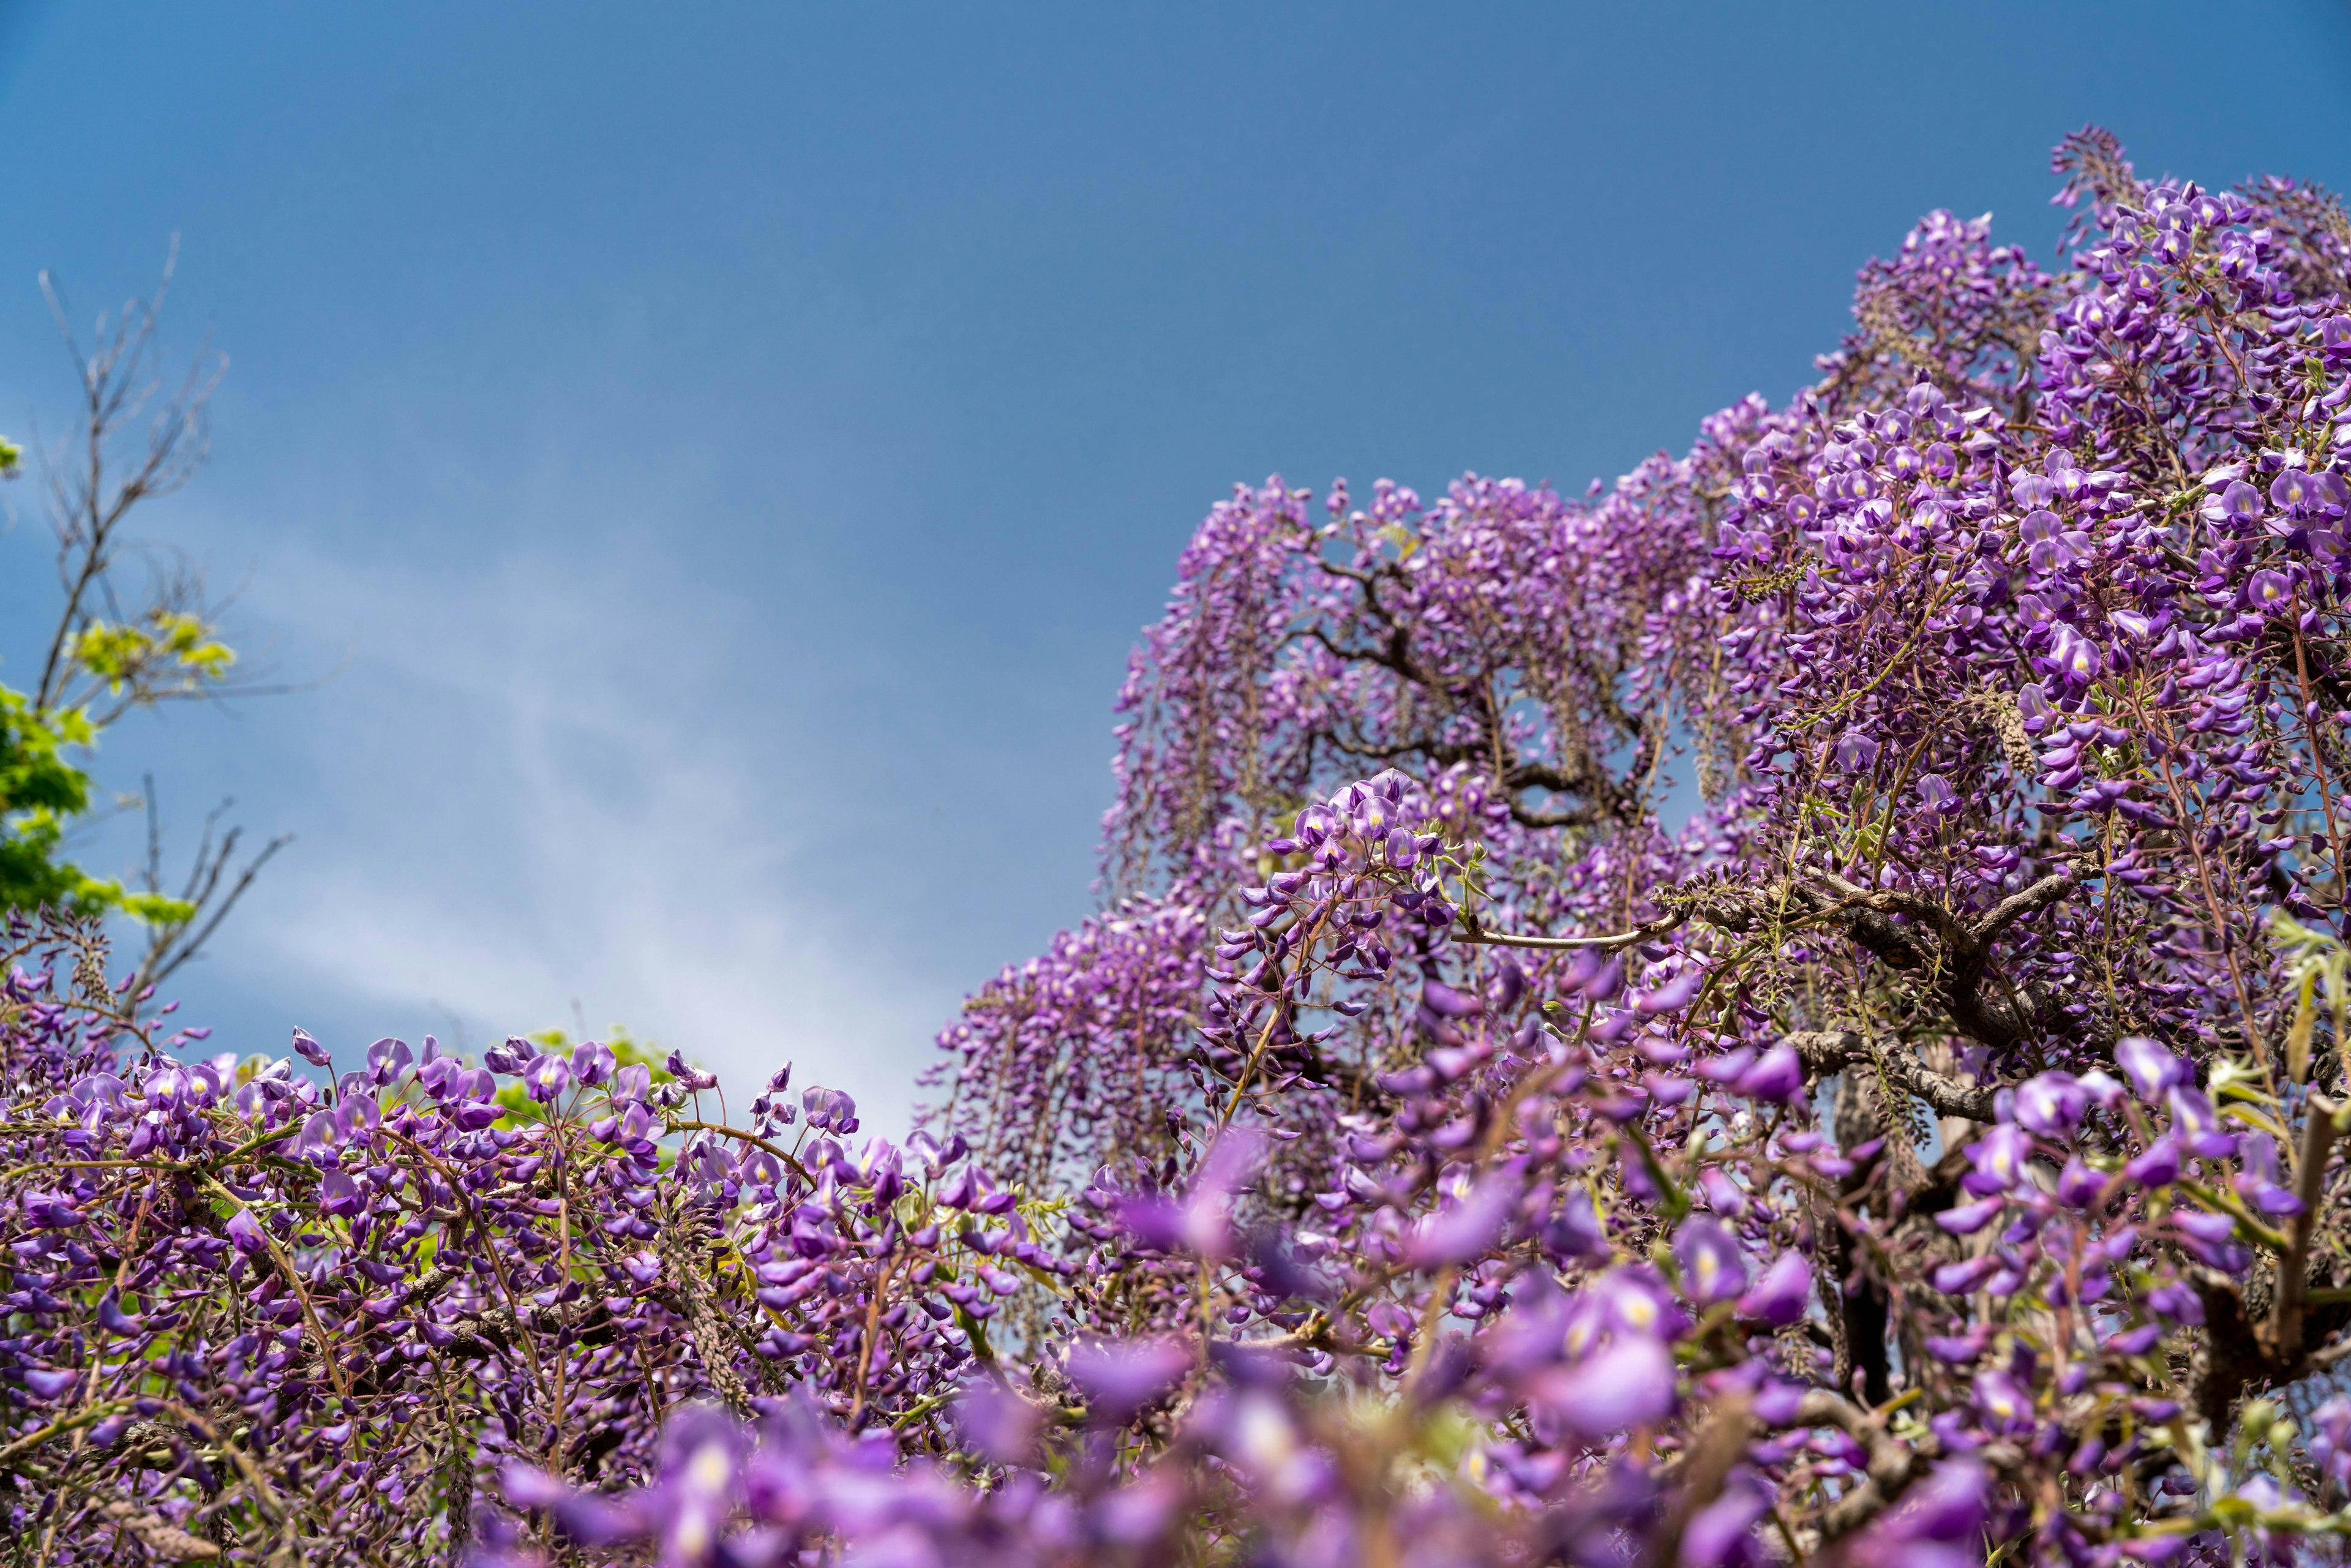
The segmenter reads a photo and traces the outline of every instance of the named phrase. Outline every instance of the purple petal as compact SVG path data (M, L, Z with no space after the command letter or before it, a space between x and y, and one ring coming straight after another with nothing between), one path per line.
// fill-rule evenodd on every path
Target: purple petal
M1090 1414L1097 1425L1120 1426L1175 1386L1196 1361L1192 1348L1172 1338L1097 1343L1078 1345L1069 1352L1067 1373L1089 1398Z
M1546 1382L1536 1396L1552 1418L1588 1441L1604 1438L1639 1425L1654 1424L1670 1415L1677 1405L1674 1360L1664 1345L1645 1334L1626 1333L1572 1369Z
M1422 1001L1432 1012L1445 1018L1461 1018L1483 1013L1484 1000L1474 994L1463 991L1432 979L1424 983Z
M1761 1321L1777 1329L1798 1322L1807 1310L1813 1284L1813 1274L1808 1260L1799 1252L1792 1250L1782 1253L1740 1299L1737 1310L1742 1317Z
M26 1385L37 1396L46 1400L60 1399L72 1391L78 1380L78 1373L69 1370L26 1369L23 1375Z
M1705 971L1694 966L1687 967L1656 990L1640 993L1634 1003L1635 1011L1644 1016L1677 1011L1688 1006L1698 994L1706 978Z
M263 1232L249 1209L240 1208L225 1224L225 1230L229 1239L240 1251L249 1254L257 1254L266 1250L266 1244Z
M1692 1301L1704 1307L1739 1297L1749 1283L1746 1265L1736 1239L1716 1220L1699 1215L1685 1221L1675 1235L1674 1252L1682 1274L1683 1287Z
M1424 1218L1405 1243L1406 1259L1417 1268L1428 1269L1462 1263L1485 1252L1499 1240L1510 1213L1522 1193L1517 1178L1498 1172L1482 1178L1465 1197Z
M2187 1064L2151 1038L2127 1035L2117 1041L2114 1055L2136 1093L2143 1100L2153 1101L2168 1088L2188 1082L2189 1071Z
M1739 1078L1734 1089L1742 1095L1772 1103L1786 1103L1801 1093L1804 1081L1802 1061L1793 1049L1783 1040L1769 1049Z

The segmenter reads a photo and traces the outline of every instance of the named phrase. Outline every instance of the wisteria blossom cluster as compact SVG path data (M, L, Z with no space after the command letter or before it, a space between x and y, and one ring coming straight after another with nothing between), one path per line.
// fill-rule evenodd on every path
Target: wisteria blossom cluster
M2073 252L2058 271L1942 213L1861 274L1853 333L1787 408L1750 400L1705 422L1698 446L1581 497L1469 477L1432 504L1400 486L1241 489L1206 519L1127 680L1102 914L979 991L942 1039L933 1111L904 1139L863 1134L846 1095L778 1077L737 1112L689 1062L515 1040L475 1061L396 1041L290 1061L225 1052L112 981L88 931L19 920L0 1020L10 1316L0 1351L0 1500L26 1563L807 1564L2082 1564L2342 1562L2351 1532L2351 1404L2331 1382L2351 1344L2351 979L2343 833L2351 818L2351 218L2327 192L2275 179L2226 190L2139 179L2110 136L2087 130L2057 150Z
M175 1031L109 983L91 932L16 917L6 936L13 965L1 1004L8 1197L6 1498L25 1562L443 1563L515 1536L501 1500L543 1475L578 1485L653 1474L668 1417L709 1407L748 1420L761 1401L789 1396L842 1430L925 1433L988 1350L987 1322L1027 1279L1060 1281L1073 1265L1038 1246L1023 1207L970 1166L960 1140L864 1138L850 1097L818 1086L791 1098L787 1067L731 1125L711 1078L683 1062L624 1064L600 1042L557 1051L514 1040L474 1063L384 1039L339 1077L263 1057L206 1056L203 1028ZM311 1068L330 1068L327 1048L297 1030L293 1049Z

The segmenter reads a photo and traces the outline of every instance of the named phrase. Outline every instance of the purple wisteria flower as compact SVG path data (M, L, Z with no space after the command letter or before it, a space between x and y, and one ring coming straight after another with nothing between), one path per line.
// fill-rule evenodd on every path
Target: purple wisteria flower
M2052 271L1976 220L1933 212L1857 278L1855 329L1784 407L1748 398L1702 422L1696 444L1578 496L1473 474L1426 497L1402 486L1240 486L1202 521L1127 674L1098 912L979 988L944 1032L915 1127L867 1129L851 1095L778 1069L746 1097L679 1052L543 1035L467 1053L384 1038L345 1062L297 1030L289 1060L239 1056L112 977L100 935L62 916L11 915L1 967L0 1502L27 1550L58 1567L178 1561L624 1565L1253 1563L2032 1564L2339 1561L2351 1406L2302 1396L2341 1354L2351 787L2350 310L2342 206L2313 185L2144 180L2100 131L2058 149L2070 254Z

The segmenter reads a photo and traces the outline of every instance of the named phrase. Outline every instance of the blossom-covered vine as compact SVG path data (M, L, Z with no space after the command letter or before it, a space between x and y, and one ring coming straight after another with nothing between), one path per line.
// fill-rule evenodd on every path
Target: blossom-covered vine
M1942 213L1860 275L1853 332L1787 407L1750 399L1706 421L1698 444L1582 497L1470 476L1439 496L1241 487L1204 522L1128 674L1102 913L982 988L941 1038L932 1113L904 1138L866 1133L846 1095L778 1077L739 1112L691 1064L511 1042L476 1062L387 1040L335 1079L209 1044L112 983L85 931L19 921L0 1025L8 1247L0 1499L26 1562L887 1563L2081 1563L2340 1561L2351 1525L2351 1406L2330 1380L2351 1349L2351 972L2343 852L2351 821L2350 223L2326 192L2273 179L2229 190L2138 179L2110 136L2085 130L2057 150L2073 254L2054 271Z

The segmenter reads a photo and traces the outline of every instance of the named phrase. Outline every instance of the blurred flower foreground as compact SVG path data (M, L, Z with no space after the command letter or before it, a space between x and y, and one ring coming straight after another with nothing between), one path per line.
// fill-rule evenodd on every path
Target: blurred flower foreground
M2351 1528L2351 1406L2330 1382L2351 1351L2351 1009L2345 859L2351 821L2351 220L2316 187L2146 183L2095 129L2057 150L2072 263L2055 273L1941 212L1860 274L1853 332L1788 408L1750 400L1706 420L1698 444L1574 500L1514 481L1464 477L1443 496L1240 487L1203 522L1126 682L1101 913L977 991L942 1038L926 1113L903 1139L868 1134L847 1095L777 1077L746 1106L686 1061L616 1043L512 1040L475 1061L384 1040L342 1075L211 1048L69 917L13 921L0 1016L7 1322L0 1344L0 1497L11 1563L890 1565L2069 1564L2343 1562Z

